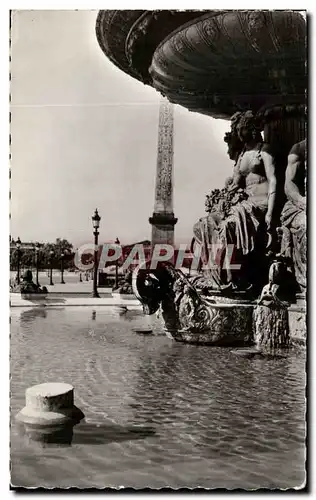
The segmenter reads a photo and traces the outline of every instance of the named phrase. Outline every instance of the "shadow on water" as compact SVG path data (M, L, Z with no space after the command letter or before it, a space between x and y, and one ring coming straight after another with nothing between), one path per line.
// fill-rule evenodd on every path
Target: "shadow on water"
M67 426L45 429L41 429L30 426L18 425L18 434L28 440L30 444L35 442L45 447L67 447L78 444L91 445L97 445L108 444L114 442L129 441L138 439L142 439L156 435L156 431L153 427L145 426L120 426L112 423L100 424L94 424L86 422L82 422L75 426Z
M156 435L155 427L149 426L121 426L113 424L94 424L83 422L77 426L76 426L73 440L73 444L92 444L96 445L105 444L113 442L128 441L130 440L141 439Z

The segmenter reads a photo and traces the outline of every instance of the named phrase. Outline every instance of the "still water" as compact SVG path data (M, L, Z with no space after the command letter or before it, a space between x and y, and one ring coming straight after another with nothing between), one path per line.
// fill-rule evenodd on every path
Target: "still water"
M75 403L85 414L86 418L74 428L72 442L61 446L36 443L20 433L17 425L12 418L11 439L11 483L16 486L35 487L108 487L159 488L163 487L246 488L290 488L303 486L305 476L305 356L303 351L286 352L280 359L247 359L234 355L231 349L188 345L177 343L164 337L160 320L144 317L137 311L124 314L105 308L73 308L20 310L13 307L11 314L11 410L13 416L25 405L25 389L35 384L52 381L69 382L75 387ZM153 328L154 335L137 335L132 328L149 325Z

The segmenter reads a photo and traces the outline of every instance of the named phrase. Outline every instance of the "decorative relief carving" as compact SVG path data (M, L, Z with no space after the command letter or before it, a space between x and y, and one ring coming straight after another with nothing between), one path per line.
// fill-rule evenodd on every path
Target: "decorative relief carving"
M239 306L235 300L234 305L214 297L205 297L198 292L193 283L194 278L188 278L182 273L171 266L166 266L155 271L135 269L133 280L133 290L135 294L142 303L146 314L152 314L157 311L161 312L166 330L177 340L193 343L204 343L220 345L233 345L237 342L248 343L252 338L252 306L247 303Z
M246 38L248 42L250 47L259 53L260 51L260 46L258 43L258 39L260 36L260 32L259 25L263 30L264 22L262 17L263 13L258 11L254 11L249 13L245 12L238 12L238 16L240 24L242 31ZM258 24L257 26L256 21Z
M211 38L213 43L216 39L218 34L218 30L216 25L215 20L211 19L206 19L202 24L203 29L208 38Z
M157 19L157 14L154 18L154 13L146 11L137 21L132 28L127 37L125 47L126 56L130 64L132 64L133 57L135 52L137 41L147 33L149 25L153 19Z
M219 52L219 49L216 44L220 34L216 19L213 16L200 22L196 24L197 31L204 42L206 44L210 46L215 54Z
M277 53L278 53L281 51L281 47L279 38L277 34L277 29L276 31L275 26L273 20L272 12L268 12L267 15L267 16L269 20L267 23L269 30L270 37L272 41L274 47Z
M172 44L175 51L176 52L180 52L186 47L185 40L185 35L181 36L174 37Z
M258 32L262 29L263 29L266 23L264 11L253 11L249 13L248 13L246 17L248 24L249 30L254 32Z
M158 145L157 170L155 198L155 212L162 208L166 211L172 211L172 196L173 186L172 182L173 158L173 105L166 100L163 100L160 105L159 116Z
M101 10L98 15L96 23L96 34L98 42L102 50L106 55L116 66L132 75L134 77L139 77L133 66L132 68L126 58L125 49L125 42L131 27L139 16L141 16L144 11L138 10Z

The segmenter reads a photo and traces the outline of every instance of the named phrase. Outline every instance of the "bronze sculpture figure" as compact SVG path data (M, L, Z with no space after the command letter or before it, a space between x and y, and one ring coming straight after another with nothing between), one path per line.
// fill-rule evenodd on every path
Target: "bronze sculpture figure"
M285 190L287 201L283 209L281 216L283 235L281 253L292 259L296 281L303 293L306 289L306 150L306 140L303 140L292 147L288 157L288 163L286 171Z

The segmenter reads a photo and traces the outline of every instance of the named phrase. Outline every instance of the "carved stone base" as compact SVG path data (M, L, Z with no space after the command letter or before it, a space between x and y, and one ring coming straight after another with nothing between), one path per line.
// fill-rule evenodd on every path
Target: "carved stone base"
M305 346L306 342L307 325L306 322L306 307L299 305L293 305L288 309L289 323L289 327L290 341L292 345L298 345Z
M306 309L306 295L303 293L299 293L297 294L296 295L296 305L299 306L304 307L302 308Z
M252 319L253 309L253 303L233 303L227 298L220 302L220 298L217 297L216 303L208 302L198 307L193 317L189 319L185 310L179 309L179 328L170 328L171 324L165 320L166 329L167 335L177 341L195 344L204 344L220 346L238 346L251 345L253 341Z
M272 281L264 287L263 292L258 300L251 300L248 292L232 292L224 297L221 292L207 291L204 295L201 290L197 290L191 282L183 275L172 267L167 267L157 271L155 276L152 271L136 269L133 276L133 289L137 298L142 302L145 314L153 314L160 309L163 319L167 336L177 341L194 344L204 344L220 346L247 346L255 344L261 349L274 349L291 346L295 343L303 343L306 335L305 310L303 306L297 305L288 307L286 303L278 298L279 285ZM272 279L279 278L274 265Z
M246 292L233 292L228 296L224 296L221 292L217 291L212 291L210 296L209 298L219 304L233 304L237 306L242 305L254 306L255 304L253 300L249 298L249 294L248 296Z

